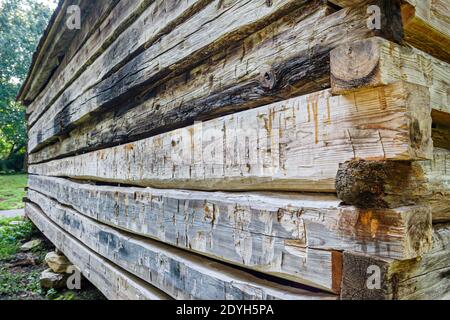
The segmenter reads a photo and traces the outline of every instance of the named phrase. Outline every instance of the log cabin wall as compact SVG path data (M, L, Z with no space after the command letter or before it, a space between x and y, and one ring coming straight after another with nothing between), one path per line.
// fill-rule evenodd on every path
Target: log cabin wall
M29 75L17 99L27 105L29 179L26 214L39 228L109 299L450 299L450 106L448 98L450 77L449 1L275 0L117 0L113 1L61 0L35 55ZM81 14L81 29L70 30L65 23L69 5L79 5ZM369 286L368 281L374 267L380 269L379 286ZM379 18L379 28L370 27Z

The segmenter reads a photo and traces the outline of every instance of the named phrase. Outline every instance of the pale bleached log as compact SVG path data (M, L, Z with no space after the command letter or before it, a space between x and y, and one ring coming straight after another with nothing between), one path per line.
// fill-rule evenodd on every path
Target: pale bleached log
M331 81L334 94L344 94L356 91L362 88L381 86L393 83L402 80L430 88L431 106L434 110L450 113L450 101L448 96L450 83L450 65L416 49L401 46L381 38L372 38L342 45L331 52Z
M212 2L202 10L183 23L163 34L149 47L107 78L103 80L104 72L114 67L108 68L110 61L98 58L94 64L99 65L100 74L95 72L96 68L93 66L73 83L67 89L49 108L44 114L30 129L29 152L35 151L38 146L87 118L91 113L118 103L118 99L125 101L129 98L140 94L144 85L148 91L148 86L155 86L162 79L172 74L181 74L203 59L223 48L237 42L270 24L295 9L305 4L307 0L281 0L271 1L271 6L264 1L234 1ZM125 41L118 38L118 43Z
M188 191L93 186L71 182L65 179L30 176L28 198L39 204L43 194L75 209L85 215L115 227L200 253L221 260L331 291L338 292L340 281L335 273L339 273L339 257L321 250L336 251L348 250L401 259L408 259L423 254L429 249L431 236L431 215L426 206L401 208L394 210L360 210L346 206L341 207L337 198L330 195L313 195L256 193L211 193ZM321 256L322 263L316 260ZM242 239L242 243L235 240Z
M336 178L336 186L338 197L348 204L352 204L364 208L393 208L406 205L425 203L431 206L434 223L450 221L450 150L435 148L433 160L410 162L382 161L365 161L357 160L346 162L341 165Z
M56 100L67 88L68 92L62 98L66 103L81 93L83 89L99 82L114 69L116 70L134 56L143 51L145 46L149 46L159 38L208 4L211 0L190 0L186 1L172 0L126 0L119 3L100 27L98 32L91 37L71 61L46 88L29 107L29 111L33 111L29 118L29 125L33 126L40 117ZM75 82L74 86L68 87Z
M343 286L340 298L356 300L366 299L375 300L381 299L386 300L428 300L447 299L450 288L450 224L441 224L434 227L433 242L433 249L427 254L420 258L406 261L398 261L387 259L380 259L365 255L356 254L349 252L344 252L344 263ZM368 287L367 283L374 285L379 279L380 289ZM381 276L377 279L377 274Z
M186 191L143 193L136 192L136 201L133 192L124 188L115 188L109 192L102 189L95 197L93 188L83 195L90 197L91 203L82 203L74 196L82 193L83 189L65 189L73 192L71 202L57 199L62 203L71 207L85 215L114 227L195 252L223 261L277 276L336 293L340 292L341 275L340 271L342 264L340 253L325 249L317 250L308 247L306 240L320 248L328 248L335 237L333 233L324 236L319 232L327 226L315 225L313 221L328 209L310 209L305 215L311 218L306 222L295 217L298 212L288 207L282 208L280 212L262 208L265 204L272 205L264 202L265 197L256 195L250 199L258 202L255 208L235 194L236 201L228 200L222 195L216 195L216 200L207 201L204 196ZM57 205L42 194L30 189L28 193L29 200L38 205L47 213L50 205ZM407 250L401 246L406 244L404 240L401 244L390 243L385 246L392 246L393 250ZM307 222L312 224L310 232L305 232ZM346 247L355 248L350 240ZM331 224L334 217L330 217L327 221ZM105 202L95 200L105 199ZM97 206L88 209L90 205Z
M302 288L296 288L259 278L246 272L236 269L203 257L151 240L129 234L99 223L78 213L74 210L63 206L47 198L47 202L40 203L41 210L56 224L90 248L110 261L125 269L173 297L177 299L246 300L253 300L292 299L296 300L313 299L337 299L334 295L309 290Z
M71 262L79 268L83 275L103 293L109 300L168 300L170 297L149 284L116 266L100 256L96 253L88 248L50 221L38 207L30 203L26 203L26 215L47 238L61 251L66 255Z
M405 83L397 83L390 86L362 91L348 96L332 96L329 90L250 110L198 124L128 144L30 166L29 173L41 175L69 177L156 187L213 190L269 190L274 189L292 191L335 191L335 179L339 164L357 158L367 159L412 160L432 157L431 122L428 89Z

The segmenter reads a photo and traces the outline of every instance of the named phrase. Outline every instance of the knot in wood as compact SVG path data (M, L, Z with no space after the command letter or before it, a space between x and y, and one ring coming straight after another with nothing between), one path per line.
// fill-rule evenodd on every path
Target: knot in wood
M273 69L269 66L265 66L261 69L260 74L260 80L259 80L262 87L267 90L271 90L275 87L276 81L276 75Z

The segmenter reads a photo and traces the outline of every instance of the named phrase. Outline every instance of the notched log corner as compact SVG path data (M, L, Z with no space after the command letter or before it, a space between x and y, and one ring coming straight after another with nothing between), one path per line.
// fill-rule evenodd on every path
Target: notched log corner
M399 205L404 205L413 204L413 202L403 198L401 195L401 191L409 188L413 174L413 168L410 162L406 161L393 162L391 161L377 161L351 160L340 165L336 178L336 190L339 198L347 204L355 205L361 208L391 208L393 200ZM393 190L400 191L397 200L391 199Z

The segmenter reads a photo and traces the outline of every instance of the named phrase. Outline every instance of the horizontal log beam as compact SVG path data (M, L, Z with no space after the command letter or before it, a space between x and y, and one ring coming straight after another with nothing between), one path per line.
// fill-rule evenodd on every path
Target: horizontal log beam
M102 70L108 70L109 60L98 59L100 74L95 73L96 68L92 65L88 71L76 80L50 107L46 112L30 129L29 152L35 151L39 146L55 136L61 134L86 118L95 111L99 112L139 94L143 89L147 90L158 85L165 78L181 74L212 54L233 43L237 43L246 37L268 25L305 4L307 0L277 0L268 5L266 1L256 3L235 1L229 2L222 2L223 6L214 1L185 22L178 25L160 36L157 41L118 70L105 79Z
M356 160L347 162L341 165L337 175L336 186L338 197L346 203L365 208L393 208L406 205L425 203L431 205L434 223L450 221L450 173L448 169L450 165L450 150L436 148L433 160L413 162L378 161L366 161Z
M362 91L354 95L332 97L329 90L238 113L191 126L128 144L30 166L28 172L40 175L59 176L156 187L213 190L259 190L316 191L335 192L335 179L339 164L357 158L367 159L412 160L432 157L431 121L428 92L426 88L404 83L398 83L390 86Z
M365 88L387 85L402 80L430 88L431 105L434 110L450 113L450 107L448 93L448 88L450 84L450 65L416 49L401 46L380 38L372 38L342 45L331 52L331 79L333 94L345 94Z
M90 248L110 261L127 270L176 299L230 300L289 299L297 300L312 299L337 299L334 295L292 287L261 279L246 272L227 266L206 258L174 248L158 242L129 234L99 223L78 213L74 210L63 206L47 197L47 203L41 203L43 212L56 224Z
M57 226L50 220L45 215L38 207L30 203L26 203L26 215L47 238L61 251L66 255L71 262L79 268L83 275L103 293L109 300L168 300L170 297L154 287L120 268L101 257L96 253L88 248Z
M395 261L383 259L379 259L365 255L354 254L349 252L344 252L344 264L343 285L341 298L345 300L389 300L393 299L408 300L426 299L426 300L449 299L450 283L448 277L450 270L450 224L441 224L435 226L433 237L433 249L421 258L404 261Z

